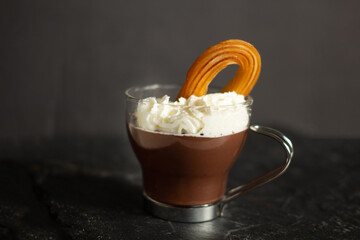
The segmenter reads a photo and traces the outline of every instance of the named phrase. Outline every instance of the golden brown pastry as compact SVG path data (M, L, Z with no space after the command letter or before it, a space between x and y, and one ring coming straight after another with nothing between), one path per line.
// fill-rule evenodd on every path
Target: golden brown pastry
M225 92L234 91L239 94L246 96L248 95L254 86L260 74L261 62L260 56L255 47L244 41L235 39L231 39L219 43L209 48L202 54L195 61L188 71L186 80L177 98L183 97L188 99L191 95L200 96L207 94L208 86L218 73L229 65L236 64L240 66L234 77L220 92Z

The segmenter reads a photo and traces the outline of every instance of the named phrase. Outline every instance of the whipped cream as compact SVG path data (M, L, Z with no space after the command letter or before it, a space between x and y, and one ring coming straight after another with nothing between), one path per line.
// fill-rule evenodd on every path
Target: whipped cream
M226 93L220 93L208 94L200 97L192 96L187 99L181 98L174 102L170 102L170 97L166 95L159 99L152 97L140 100L137 107L135 114L137 121L139 127L145 130L152 131L156 131L173 134L182 134L207 137L217 137L236 133L248 129L250 112L245 104L246 101L243 95L239 95L234 92L228 92Z

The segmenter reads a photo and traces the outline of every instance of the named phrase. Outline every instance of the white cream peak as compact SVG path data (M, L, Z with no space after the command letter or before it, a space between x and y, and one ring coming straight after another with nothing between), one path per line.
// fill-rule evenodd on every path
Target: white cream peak
M150 131L156 131L169 134L182 134L207 137L217 137L236 133L244 130L248 128L250 115L246 101L243 95L239 95L234 92L228 92L226 93L218 93L208 94L200 97L192 96L187 99L181 98L174 102L170 102L170 97L166 95L161 98L150 97L139 101L135 115L137 120L138 127Z

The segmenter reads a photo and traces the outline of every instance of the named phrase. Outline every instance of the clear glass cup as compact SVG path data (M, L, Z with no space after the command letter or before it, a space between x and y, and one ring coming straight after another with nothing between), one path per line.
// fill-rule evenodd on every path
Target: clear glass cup
M249 126L253 99L249 95L242 105L248 112L248 120L245 129L232 134L215 137L198 136L168 132L158 132L141 129L134 114L140 100L149 97L160 98L168 94L174 102L181 87L174 85L149 85L147 86L129 88L126 92L126 126L130 142L136 156L140 163L142 171L144 195L150 212L159 217L171 220L189 222L195 222L211 220L221 213L223 205L234 198L263 184L275 178L285 171L289 164L292 157L293 151L291 142L282 134L273 129L257 126ZM286 161L281 167L257 179L226 192L227 179L230 170L242 149L249 129L253 131L273 137L282 144L287 153ZM200 110L223 111L234 111L234 105L227 106L207 106ZM209 89L208 93L219 92L218 89ZM200 108L198 105L191 108Z

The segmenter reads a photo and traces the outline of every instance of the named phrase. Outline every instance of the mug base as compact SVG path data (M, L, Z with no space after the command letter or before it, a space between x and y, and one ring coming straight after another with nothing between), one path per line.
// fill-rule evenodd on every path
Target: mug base
M183 222L192 223L209 221L214 219L221 215L222 209L222 202L221 200L214 203L192 206L185 206L173 205L159 202L151 198L144 193L144 204L145 210L154 216L162 219L167 220L179 222Z

